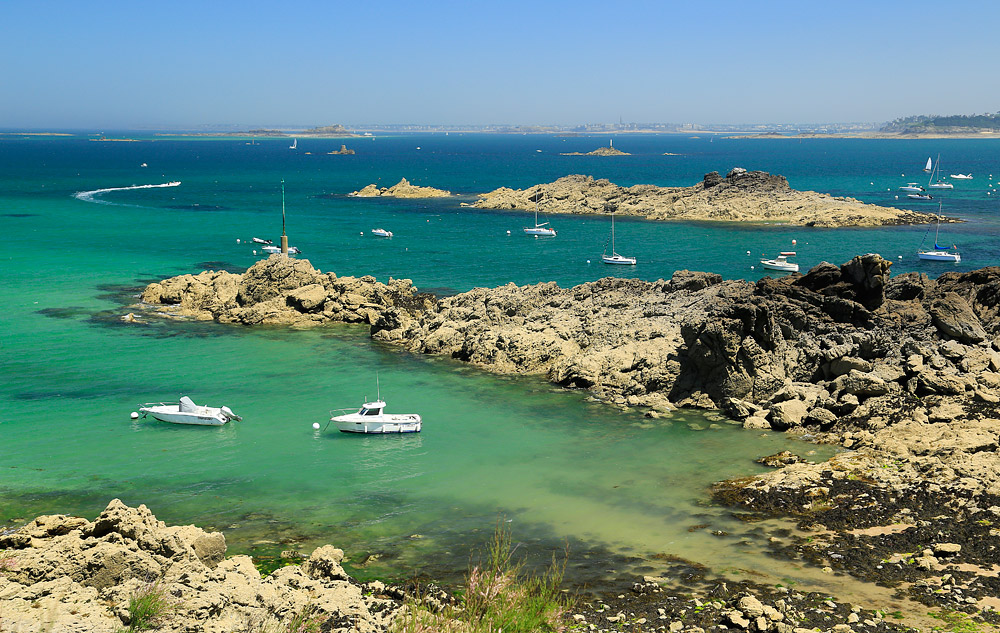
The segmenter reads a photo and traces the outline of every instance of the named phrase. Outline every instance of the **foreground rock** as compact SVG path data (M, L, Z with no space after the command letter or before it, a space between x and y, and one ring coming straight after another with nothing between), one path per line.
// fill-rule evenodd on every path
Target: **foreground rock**
M272 255L268 259L259 261L242 275L221 271L208 271L195 275L184 275L148 285L141 295L141 302L163 316L252 325L286 325L308 327L330 322L361 323L374 323L385 309L392 307L404 314L431 308L430 295L420 295L410 280L390 280L386 285L376 281L374 277L339 277L333 273L322 273L312 267L308 260L292 259L282 255Z
M263 578L247 555L227 558L224 534L206 532L194 526L166 526L145 507L131 508L114 499L95 521L61 515L39 517L20 529L0 535L0 551L5 550L5 569L0 570L0 616L4 631L76 631L92 633L116 633L124 628L216 633L277 630L303 614L316 630L372 632L386 630L402 602L385 596L382 583L363 585L350 578L341 567L343 552L328 545L316 549L304 564L282 568ZM129 599L150 590L159 592L168 602L169 610L150 627L139 627L129 619Z
M936 215L867 204L851 198L791 189L785 177L735 168L724 179L717 171L706 174L702 182L690 187L660 187L652 185L618 186L605 179L596 180L589 176L571 175L524 190L501 188L482 195L473 206L485 209L534 209L536 200L542 213L593 214L615 212L619 214L640 216L653 220L672 220L787 223L795 225L825 227L866 226L930 223L938 220Z
M370 184L358 191L354 191L348 195L358 197L385 197L408 198L424 198L447 197L451 195L449 191L428 187L412 185L404 178L394 186L380 188L375 184Z

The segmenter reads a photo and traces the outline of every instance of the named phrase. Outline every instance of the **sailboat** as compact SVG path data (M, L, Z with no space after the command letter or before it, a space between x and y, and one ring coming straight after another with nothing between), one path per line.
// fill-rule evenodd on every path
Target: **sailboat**
M932 161L931 157L928 157L926 165L923 171L926 172L931 172L932 170Z
M538 202L541 196L541 191L535 197L535 222L533 227L522 227L525 234L537 236L556 236L556 232L554 228L547 226L548 222L540 224L538 222Z
M293 139L293 143L290 147L289 145L289 149L297 149L297 138Z
M937 161L934 167L931 171L931 175L928 182L928 188L943 189L953 189L954 185L941 179L939 175L937 182L931 182L935 179L935 174L940 174L940 155L938 155Z
M613 211L611 215L612 220L611 237L611 248L612 254L608 255L606 249L602 256L602 262L608 264L632 265L636 265L636 257L628 257L618 254L615 250L614 217Z
M961 262L961 257L955 245L951 247L943 247L938 244L938 237L940 222L941 203L939 203L939 216L936 228L935 235L934 250L917 250L918 259L936 261ZM924 240L926 240L927 233L925 233ZM920 246L923 246L923 239Z

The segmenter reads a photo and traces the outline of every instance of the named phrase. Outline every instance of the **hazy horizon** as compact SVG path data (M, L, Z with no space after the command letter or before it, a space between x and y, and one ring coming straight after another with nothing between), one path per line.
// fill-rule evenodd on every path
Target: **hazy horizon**
M306 1L281 6L257 1L200 3L183 0L163 6L114 1L85 3L8 1L0 5L6 33L0 44L5 63L0 71L0 129L193 129L209 126L302 128L314 125L481 125L561 126L623 122L708 125L882 122L917 114L970 114L1000 110L1000 84L992 79L993 29L985 18L995 8L987 2L956 2L947 6L929 2L837 3L836 9L807 3L722 1L705 7L671 2L626 1L613 7L599 2L510 2L479 6L461 2L345 4Z

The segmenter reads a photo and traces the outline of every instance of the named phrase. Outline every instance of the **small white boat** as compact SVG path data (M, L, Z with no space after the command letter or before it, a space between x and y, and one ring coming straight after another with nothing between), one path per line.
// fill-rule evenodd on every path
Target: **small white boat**
M907 198L917 200L931 200L932 196L928 194L917 194L907 194Z
M916 183L907 183L907 185L899 187L899 191L903 191L920 192L924 191L924 188Z
M262 250L270 254L280 254L281 250L280 246L272 245L269 244L262 247ZM288 254L300 254L301 251L298 248L293 246L288 246Z
M148 164L144 162L145 163L143 163L139 166L144 168L149 166L148 165Z
M929 188L936 189L954 189L954 184L940 180L935 183L929 184Z
M231 420L243 420L226 406L218 407L212 407L196 405L188 396L182 396L177 403L147 403L140 405L139 410L143 417L150 416L160 421L178 424L222 426Z
M273 244L273 240L266 240L261 238L253 237L252 240L254 242L260 244L270 245Z
M536 194L535 223L533 227L523 227L524 233L528 235L541 236L556 236L557 234L555 229L550 227L548 222L538 224L538 201L542 193Z
M293 143L290 147L289 145L289 149L297 149L297 138L293 139Z
M951 174L950 177L956 179L973 179L973 176L970 174Z
M331 412L331 420L341 432L352 433L379 434L392 433L415 433L421 431L422 420L419 414L389 414L385 413L386 402L380 400L364 403L360 409L352 413L342 413L353 409L342 409Z
M611 242L612 255L608 255L606 251L602 254L602 262L606 264L629 265L636 265L636 257L628 257L618 254L615 250L614 217L614 213L612 213Z
M370 230L373 235L384 237L393 237L393 232L380 228Z
M796 263L786 261L788 257L796 256L796 252L781 252L777 258L773 259L761 259L760 262L763 268L788 272L799 272L799 265Z
M931 157L928 157L927 162L925 166L923 171L927 173L931 172L932 170L932 161Z

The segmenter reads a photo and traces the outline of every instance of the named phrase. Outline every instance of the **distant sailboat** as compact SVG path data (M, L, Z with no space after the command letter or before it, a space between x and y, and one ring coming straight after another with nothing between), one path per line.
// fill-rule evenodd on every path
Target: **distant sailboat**
M538 222L538 202L542 194L538 192L535 197L535 222L533 227L522 227L525 234L537 236L556 236L556 232L554 228L547 226L548 222L540 224Z
M628 257L618 254L615 250L614 216L614 211L611 214L612 221L611 228L611 255L608 255L606 249L602 256L602 262L608 264L632 265L636 265L636 257Z
M297 138L293 139L293 143L290 147L289 145L289 149L297 149Z
M928 188L943 189L953 189L954 187L953 183L945 182L940 176L940 156L939 154L936 163L934 167L931 171L931 175L928 182ZM938 174L938 178L936 182L933 182L936 174Z
M931 157L928 157L926 165L923 171L926 172L931 172L932 170L932 161Z

